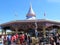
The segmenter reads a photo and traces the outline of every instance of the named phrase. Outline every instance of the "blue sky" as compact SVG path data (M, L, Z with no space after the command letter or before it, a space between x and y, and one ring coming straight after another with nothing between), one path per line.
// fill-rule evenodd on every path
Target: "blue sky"
M59 20L60 22L60 0L0 0L0 24L3 23L4 23L16 20L22 20L26 19L26 15L28 11L30 6L30 1L32 4L33 9L36 14L36 18L39 19L47 18L45 19L55 20ZM44 16L44 11L46 15L44 18ZM16 15L18 16L15 16Z

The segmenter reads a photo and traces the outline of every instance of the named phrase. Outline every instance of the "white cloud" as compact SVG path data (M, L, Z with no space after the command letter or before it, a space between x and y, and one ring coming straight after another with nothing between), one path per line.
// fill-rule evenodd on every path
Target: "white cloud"
M49 2L58 2L56 3L60 2L60 0L46 0Z

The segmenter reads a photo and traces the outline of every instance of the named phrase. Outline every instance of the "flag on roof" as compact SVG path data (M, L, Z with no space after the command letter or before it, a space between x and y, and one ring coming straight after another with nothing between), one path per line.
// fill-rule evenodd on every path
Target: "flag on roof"
M44 16L46 16L46 13L44 11Z

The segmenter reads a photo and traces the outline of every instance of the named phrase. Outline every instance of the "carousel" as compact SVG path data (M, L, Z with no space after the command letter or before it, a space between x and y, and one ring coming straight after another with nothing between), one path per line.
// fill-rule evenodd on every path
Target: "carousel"
M17 20L8 22L1 24L0 25L0 29L2 29L2 36L4 32L4 34L8 34L5 32L8 30L10 30L12 35L12 33L22 33L20 32L28 33L32 36L35 35L33 34L37 32L38 33L43 33L41 34L46 35L46 32L55 32L55 33L60 31L60 22L53 21L44 19L36 19L36 15L33 10L31 5L29 9L29 10L26 16L26 20Z

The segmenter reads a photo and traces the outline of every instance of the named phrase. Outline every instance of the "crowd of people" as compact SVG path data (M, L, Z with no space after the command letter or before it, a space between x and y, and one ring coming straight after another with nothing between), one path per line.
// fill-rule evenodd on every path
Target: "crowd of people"
M3 40L3 44L6 45L33 45L32 42L32 37L26 33L25 34L23 33L19 34L15 34L11 35L4 35L4 39L2 35ZM60 45L60 34L58 33L54 34L56 35L52 34L51 34L45 37L39 35L39 37L37 37L39 41L38 40L38 45ZM34 45L35 45L35 44L34 43Z
M40 37L39 43L41 44L39 45L45 45L43 44L50 45L60 45L60 34L58 33L54 34L56 35L52 34L47 35L49 36L44 37Z
M4 45L31 45L32 41L31 37L28 35L27 37L27 34L21 33L22 34L17 35L19 34L8 35L4 35L3 42Z

